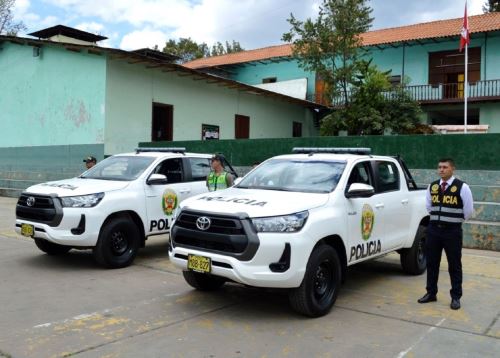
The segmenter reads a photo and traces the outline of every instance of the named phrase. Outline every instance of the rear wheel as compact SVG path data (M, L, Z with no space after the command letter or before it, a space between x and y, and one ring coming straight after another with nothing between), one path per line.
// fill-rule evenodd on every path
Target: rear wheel
M191 286L196 289L204 291L208 291L215 290L223 286L226 281L225 279L217 276L190 271L183 271L183 275L186 282Z
M322 316L328 313L335 302L337 298L341 283L341 264L336 250L330 246L326 245L322 245L314 249L308 261L306 271L301 285L297 288L290 290L289 295L289 300L291 305L294 310L307 316L314 317Z
M112 219L105 223L101 229L97 243L93 250L94 256L97 262L106 267L111 268L120 268L128 266L132 263L136 256L140 245L139 231L137 227L130 217L126 216L120 216Z
M49 255L62 255L67 253L71 248L70 246L66 246L53 243L43 239L35 238L34 240L37 247L42 251L48 254Z
M406 249L402 249L400 253L400 259L403 270L407 273L413 275L418 275L423 273L426 269L426 259L424 250L426 237L426 227L422 226L419 226L412 247Z

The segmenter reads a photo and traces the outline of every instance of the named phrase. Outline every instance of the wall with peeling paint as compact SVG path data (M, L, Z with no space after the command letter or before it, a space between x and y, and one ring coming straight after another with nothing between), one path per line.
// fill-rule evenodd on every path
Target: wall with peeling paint
M174 105L173 126L173 140L191 140L201 138L201 124L220 125L220 139L234 139L234 114L250 116L250 138L283 138L292 136L292 125L293 121L302 123L302 136L318 135L313 125L312 114L310 110L302 106L267 97L248 94L216 85L196 80L191 77L182 77L176 72L165 73L155 69L149 69L117 60L110 60L107 67L106 100L105 155L128 151L138 146L138 142L151 141L152 109L152 102Z
M39 56L34 56L32 47L10 43L2 43L0 53L0 133L0 147L14 147L81 144L102 144L104 140L104 119L106 64L106 57L80 52L69 51L59 46L44 45Z

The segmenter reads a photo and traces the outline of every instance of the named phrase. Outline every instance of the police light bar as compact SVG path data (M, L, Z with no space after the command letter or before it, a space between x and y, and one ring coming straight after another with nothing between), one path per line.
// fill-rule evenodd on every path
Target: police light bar
M137 148L135 149L136 153L147 152L162 152L181 153L185 153L187 148L183 147L166 147L152 148L146 147L148 148Z
M292 153L299 154L327 153L336 154L360 154L367 155L371 153L371 148L362 148L354 147L350 148L346 147L296 147L292 149Z

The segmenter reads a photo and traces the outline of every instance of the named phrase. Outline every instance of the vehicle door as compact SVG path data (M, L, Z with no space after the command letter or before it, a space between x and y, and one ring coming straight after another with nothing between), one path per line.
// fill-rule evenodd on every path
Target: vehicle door
M402 186L404 182L401 177L399 168L395 162L382 160L375 161L375 168L377 181L376 186L376 191L377 205L383 205L382 210L385 212L386 222L384 233L384 248L393 249L399 247L406 242L411 218L408 190L402 190Z
M349 264L354 262L363 260L378 255L387 249L384 247L385 217L377 196L373 195L369 197L346 198L346 206L348 230L348 243L349 243L347 260ZM345 192L347 192L351 184L356 183L368 184L374 187L373 170L370 159L355 163L351 170L345 188Z
M187 196L192 196L206 192L208 192L206 181L208 175L211 169L210 162L210 158L206 157L184 157L183 159L185 171L186 185L190 191Z
M185 181L185 172L182 158L170 158L162 161L156 166L146 180L145 185L145 189L148 224L145 230L147 235L164 233L168 232L171 225L172 216L179 203L186 198L191 195L190 183ZM159 184L148 184L148 179L153 174L162 174L166 176L168 182Z

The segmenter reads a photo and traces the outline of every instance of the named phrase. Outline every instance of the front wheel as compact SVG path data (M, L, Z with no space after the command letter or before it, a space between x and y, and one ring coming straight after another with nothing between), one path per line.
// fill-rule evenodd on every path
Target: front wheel
M308 261L305 274L301 285L297 288L290 290L289 295L289 300L291 305L294 310L304 315L311 317L317 317L322 316L328 313L335 302L337 298L341 283L341 264L336 250L330 246L326 245L321 245L314 249Z
M137 227L130 217L124 216L116 217L106 222L101 229L97 243L93 250L94 257L99 264L109 268L120 268L128 266L133 262L138 251L140 243L140 235Z
M422 226L419 226L412 247L406 249L402 249L400 253L400 259L403 270L407 273L413 275L418 275L423 273L426 269L426 258L424 250L425 246L426 234L426 227Z
M37 247L42 251L48 254L49 255L54 255L52 256L66 254L70 249L71 251L71 247L57 244L47 241L47 240L35 238L34 240Z
M223 286L226 281L225 279L217 276L190 271L183 271L183 275L185 280L189 285L198 290L205 291L210 291L215 290Z

